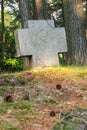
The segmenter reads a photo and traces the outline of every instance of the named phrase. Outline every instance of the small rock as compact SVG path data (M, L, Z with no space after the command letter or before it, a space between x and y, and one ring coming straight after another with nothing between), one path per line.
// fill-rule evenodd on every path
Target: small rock
M10 85L14 85L13 86L18 84L19 83L19 79L15 77L11 77L9 80L9 82L12 84Z
M85 124L79 124L77 130L87 130L87 128Z

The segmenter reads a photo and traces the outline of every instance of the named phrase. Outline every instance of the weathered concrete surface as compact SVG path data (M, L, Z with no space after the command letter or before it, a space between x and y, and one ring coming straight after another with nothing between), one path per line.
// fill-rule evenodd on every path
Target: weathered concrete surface
M59 63L58 53L67 52L67 46L66 41L65 32L64 28L55 28L54 25L54 21L52 20L30 20L25 23L25 29L17 29L15 32L15 38L16 44L17 56L20 57L25 56L29 56L29 60L31 65L31 67L35 68L36 67L41 67L45 66L58 65Z

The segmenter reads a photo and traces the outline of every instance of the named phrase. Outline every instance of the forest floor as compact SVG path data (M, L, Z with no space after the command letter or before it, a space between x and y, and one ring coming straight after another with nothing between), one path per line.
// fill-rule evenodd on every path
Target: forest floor
M1 74L0 79L0 130L87 130L87 66L83 67L51 67L35 70L28 71L24 71L19 73L5 74Z

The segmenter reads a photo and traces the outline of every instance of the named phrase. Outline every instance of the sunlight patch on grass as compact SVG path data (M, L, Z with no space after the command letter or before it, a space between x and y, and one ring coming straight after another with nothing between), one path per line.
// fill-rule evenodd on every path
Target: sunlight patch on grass
M81 72L81 71L77 73L77 76L81 77L85 77L83 76L87 75L87 72Z
M73 66L62 66L64 67L59 66L57 67L48 67L41 69L37 70L39 69L35 70L33 70L32 73L37 76L38 75L44 77L44 76L49 78L50 76L50 74L52 74L57 77L59 76L61 78L62 77L67 78L65 77L73 79L71 78L82 77L83 77L87 75L87 66L82 66L84 67L80 66L81 67Z

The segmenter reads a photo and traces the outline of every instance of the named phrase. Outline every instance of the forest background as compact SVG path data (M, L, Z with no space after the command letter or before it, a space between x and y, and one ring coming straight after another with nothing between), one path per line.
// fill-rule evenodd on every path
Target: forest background
M20 28L22 28L24 23L27 19L46 19L44 20L50 19L54 19L55 27L65 27L66 33L67 42L68 46L68 53L66 54L62 54L62 56L60 56L60 63L65 64L82 65L87 63L86 59L87 57L87 48L86 33L87 9L86 11L87 5L87 1L85 0L75 0L74 2L69 0L64 0L40 1L37 4L37 0L24 0L26 1L20 0L0 0L1 9L0 12L1 12L0 15L0 67L1 71L9 71L7 70L14 71L19 71L23 69L23 59L21 58L16 58L15 42L14 37L14 33L15 29ZM79 13L75 14L74 11L75 9L79 11L82 18L82 20L81 17L76 17L79 16ZM44 13L42 15L41 7ZM24 4L26 8L22 8L24 7ZM24 1L25 3L25 4L23 3ZM28 13L25 12L28 11ZM81 12L82 10L82 14ZM24 16L23 14L24 12ZM71 14L72 12L72 16ZM76 31L75 29L76 27ZM75 36L76 34L76 38Z

